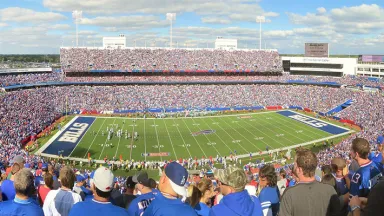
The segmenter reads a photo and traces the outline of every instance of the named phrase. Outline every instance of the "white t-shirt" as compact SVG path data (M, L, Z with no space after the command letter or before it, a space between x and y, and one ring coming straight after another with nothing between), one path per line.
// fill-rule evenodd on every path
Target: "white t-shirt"
M286 187L287 183L287 179L283 178L285 179L280 179L277 183L278 188L281 196L282 195L283 195L284 192L287 186Z
M71 191L61 190L63 189L59 189L57 190L52 190L48 193L44 202L43 209L44 215L47 216L55 216L59 215L63 216L67 216L72 207L75 203L83 201L80 195Z

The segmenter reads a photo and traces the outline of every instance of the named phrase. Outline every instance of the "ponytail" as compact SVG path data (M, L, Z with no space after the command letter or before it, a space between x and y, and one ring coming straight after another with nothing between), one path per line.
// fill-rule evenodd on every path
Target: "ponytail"
M187 201L192 208L193 208L199 203L202 196L202 192L195 186L194 185L190 185L187 190L188 194L188 196Z

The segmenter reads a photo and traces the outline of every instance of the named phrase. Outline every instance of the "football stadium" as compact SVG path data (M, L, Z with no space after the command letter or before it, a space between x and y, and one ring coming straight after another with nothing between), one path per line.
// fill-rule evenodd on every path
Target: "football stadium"
M380 47L384 46L382 18L376 15L384 13L384 4L324 2L328 7L306 6L309 12L297 12L298 3L280 2L272 8L264 1L165 1L161 3L147 0L129 3L119 0L94 2L69 0L7 1L0 14L0 215L53 215L135 215L273 216L384 215L380 201L384 192L384 147L384 56Z

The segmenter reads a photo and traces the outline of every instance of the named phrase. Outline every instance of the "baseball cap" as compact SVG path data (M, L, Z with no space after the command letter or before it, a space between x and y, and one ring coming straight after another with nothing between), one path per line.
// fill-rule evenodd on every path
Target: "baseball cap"
M175 162L171 162L166 166L164 171L166 176L167 176L170 181L170 184L173 190L178 194L184 197L187 197L187 191L185 187L184 187L186 182L188 178L188 173L186 169L179 164Z
M25 163L27 164L24 164L24 168L31 168L30 164L29 163Z
M48 169L48 164L47 163L43 163L42 165L42 169Z
M76 181L79 182L85 181L87 179L81 174L80 174L76 176Z
M110 169L109 169L105 167L99 167L95 172L93 176L93 183L96 187L98 189L104 192L108 192L112 190L113 189L114 177L114 176Z
M240 191L244 190L245 187L248 182L247 177L244 171L240 168L238 168L234 166L230 167L226 168L228 169L218 169L214 171L214 176L222 183L229 186L233 187L236 191Z
M133 182L141 184L147 187L150 187L150 184L147 172L140 172L131 178Z
M135 188L136 183L132 180L133 178L133 176L129 176L126 181L126 184L127 188L131 188L131 189Z
M22 164L26 162L25 161L24 158L20 155L15 156L11 161L11 164L16 163Z

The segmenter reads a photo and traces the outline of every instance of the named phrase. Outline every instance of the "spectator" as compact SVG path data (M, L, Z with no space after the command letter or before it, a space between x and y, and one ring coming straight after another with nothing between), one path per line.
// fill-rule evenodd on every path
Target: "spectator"
M350 180L348 176L348 168L347 168L345 159L344 159L340 157L337 157L332 159L331 163L332 173L335 178L336 187L337 189L336 190L339 196L341 207L341 215L347 215L348 213L349 190L348 186L350 182Z
M300 181L296 185L285 190L281 200L279 216L296 216L309 215L314 216L335 215L339 215L340 207L336 191L329 185L322 184L315 180L315 173L317 165L317 159L315 154L308 150L302 149L297 151L294 163L294 171Z
M277 187L277 177L274 166L272 165L265 165L260 169L259 173L259 177L260 183L259 183L262 189L260 193L259 198L263 212L264 216L268 216L270 215L275 216L278 214L279 210L279 206L280 196L279 191Z
M132 201L127 210L130 215L140 216L155 198L159 191L155 189L152 189L150 183L147 172L143 171L137 174L138 175L133 176L132 181L136 183L136 188L140 191L140 195Z
M74 187L73 186L73 191L80 195L83 201L84 201L87 195L92 195L92 191L88 189L85 187L86 179L83 174L80 174L76 175L76 183Z
M287 179L286 178L286 171L283 169L281 169L279 175L280 179L277 183L277 187L278 187L281 197L282 196L285 190L288 186L289 183Z
M43 163L41 168L42 172L42 174L35 177L35 186L38 187L39 185L43 185L45 184L44 180L44 176L48 171L48 165L47 163Z
M59 177L61 183L61 187L57 190L52 190L48 193L44 202L43 209L45 216L56 215L60 215L64 216L68 215L73 205L77 203L83 201L80 195L71 191L75 182L75 176L74 172L70 167L66 166L61 169Z
M40 184L38 187L38 196L40 205L43 206L44 202L49 191L53 190L53 178L51 174L49 173L45 173L44 176L44 184Z
M210 203L211 198L216 194L214 194L213 185L211 180L206 178L204 178L199 181L196 186L191 186L195 189L193 189L191 200L192 199L191 205L195 210L198 216L208 216L210 211L210 207L207 205L210 204ZM196 191L195 193L193 192Z
M350 192L350 199L354 196L363 197L367 197L369 193L371 188L377 183L380 177L382 177L383 169L382 164L377 163L369 160L368 155L370 151L370 147L369 143L366 139L360 138L355 138L352 142L351 153L351 157L356 160L360 167L352 177L351 181Z
M113 188L114 180L114 176L112 172L108 168L104 167L99 167L94 173L93 178L91 183L91 187L94 194L94 198L90 201L80 202L74 205L71 210L69 216L84 216L91 215L89 216L102 215L112 215L117 216L124 215L128 215L127 211L120 207L114 205L109 201L111 192Z
M188 216L197 215L195 211L187 204L182 202L179 198L179 196L185 197L187 196L187 192L184 186L188 178L188 173L186 169L176 162L172 162L167 164L160 178L158 187L160 192L151 203L145 211L143 215L146 216L157 216L162 215L173 216L177 216L181 214L184 216Z
M16 195L14 199L3 202L0 203L0 215L17 215L40 216L44 216L42 209L38 206L32 198L31 198L35 191L33 174L26 168L24 168L18 172L14 176L14 184L16 192Z
M383 216L384 214L383 208L384 198L383 194L384 192L384 181L382 180L374 186L368 196L367 202L365 207L363 211L361 211L362 206L362 202L360 198L357 196L353 196L350 201L349 204L353 216Z
M263 215L260 202L258 198L249 195L245 188L246 183L247 185L247 178L245 172L241 169L231 166L224 170L215 170L213 175L217 178L220 190L223 195L224 196L219 204L215 206L213 206L210 212L210 216L221 215L229 215L227 216L236 215L252 216L256 215L259 216Z
M12 167L9 177L10 175L10 179L4 180L1 185L2 197L3 201L12 200L15 198L16 192L14 185L14 177L17 172L19 172L20 168L20 167L19 163L14 163L12 166Z
M126 208L127 210L130 204L136 197L133 193L135 188L136 184L132 179L134 177L130 176L129 176L126 181L126 191L123 195L124 205L125 210Z

